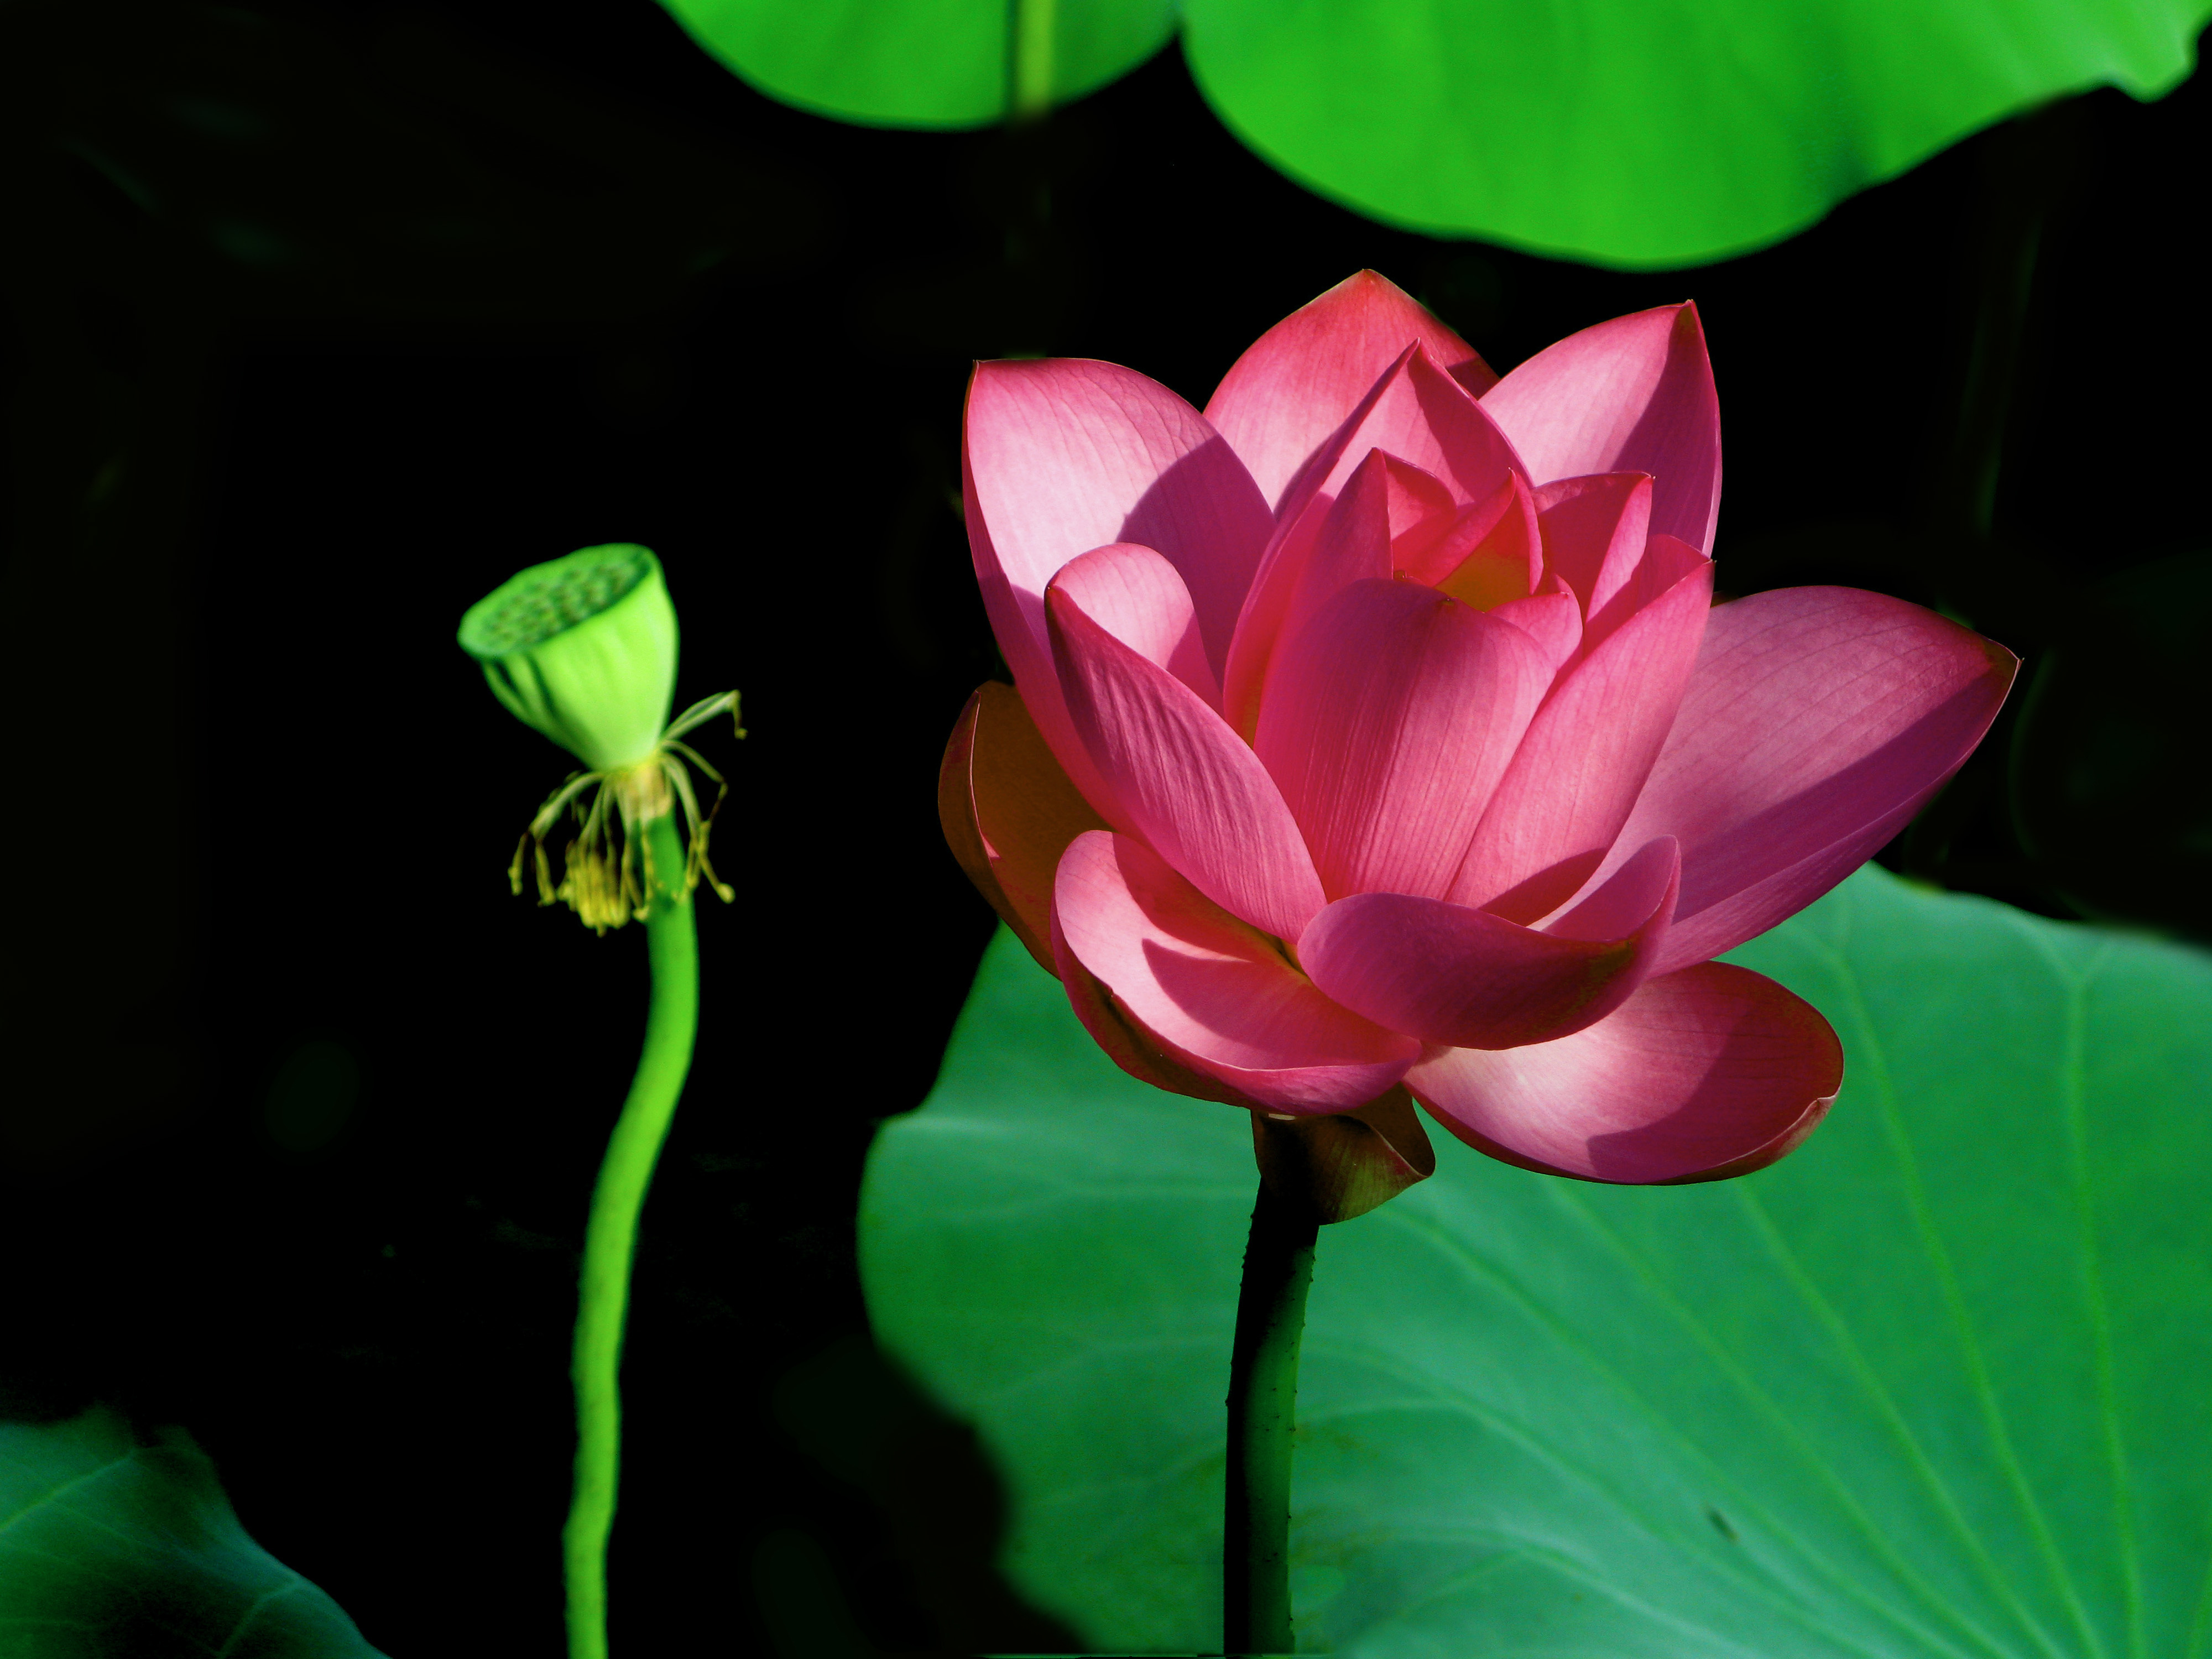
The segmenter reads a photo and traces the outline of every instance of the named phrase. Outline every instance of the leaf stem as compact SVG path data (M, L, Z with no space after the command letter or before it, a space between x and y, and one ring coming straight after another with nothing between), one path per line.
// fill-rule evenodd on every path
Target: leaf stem
M1052 108L1055 62L1055 33L1057 0L1010 0L1009 85L1008 119L1011 125L1022 126L1042 119Z
M1232 1352L1229 1394L1224 1553L1224 1643L1226 1654L1286 1654L1295 1650L1288 1575L1289 1503L1299 1350L1319 1223L1310 1204L1281 1194L1263 1180L1254 1209L1244 1261Z
M639 1218L651 1177L689 1070L698 1021L698 964L694 911L684 878L684 852L671 812L648 820L641 828L650 855L650 908L646 922L651 990L643 1046L632 1084L601 1165L586 1231L572 1364L578 1427L572 1506L562 1534L570 1659L606 1659L606 1560L617 1498L620 1431L619 1364Z

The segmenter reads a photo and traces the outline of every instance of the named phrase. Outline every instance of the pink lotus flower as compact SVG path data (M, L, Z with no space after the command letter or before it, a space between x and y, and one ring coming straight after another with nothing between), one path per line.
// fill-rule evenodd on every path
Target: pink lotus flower
M1622 317L1559 342L1499 380L1469 347L1386 280L1363 271L1271 329L1231 368L1203 414L1133 370L1080 359L982 363L970 385L965 432L966 516L977 574L1016 690L988 684L970 702L948 751L939 804L961 861L1122 1067L1166 1089L1281 1115L1340 1113L1403 1086L1453 1133L1509 1163L1627 1183L1711 1178L1763 1166L1809 1134L1841 1085L1841 1048L1818 1012L1761 975L1711 960L1826 893L1893 835L1967 757L1996 714L2018 665L2006 650L1917 606L1848 588L1790 588L1713 605L1711 548L1720 481L1717 407L1697 312L1688 304Z

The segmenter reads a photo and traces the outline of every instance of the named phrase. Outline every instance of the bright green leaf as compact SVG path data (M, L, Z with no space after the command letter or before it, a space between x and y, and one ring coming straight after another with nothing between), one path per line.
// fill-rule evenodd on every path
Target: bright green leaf
M1008 110L1014 0L667 0L662 2L704 49L769 95L799 107L864 125L929 128L976 126L1003 119ZM1048 17L1054 103L1078 98L1115 79L1153 55L1174 31L1176 0L1031 0L1022 9Z
M246 1534L222 1491L210 1462L179 1430L139 1440L113 1413L100 1408L50 1425L0 1422L0 1653L15 1659L380 1659L331 1597L269 1555Z
M1765 245L1809 225L1851 193L1897 174L1984 125L2059 95L2111 82L2145 99L2167 92L2189 73L2195 36L2212 11L2205 0L1189 0L1187 46L1194 74L1218 112L1247 143L1299 181L1365 214L1409 228L1634 269L1692 265Z
M1850 1058L1844 1096L1807 1146L1765 1173L1708 1187L1621 1189L1538 1176L1488 1161L1438 1134L1438 1175L1369 1216L1322 1231L1299 1401L1293 1574L1303 1647L1366 1656L1505 1659L2199 1659L2212 1636L2212 1262L2203 1194L2212 1170L2212 963L2201 954L1921 890L1873 869L1735 957L1784 981L1830 1014ZM1054 986L1002 934L986 961L931 1101L883 1132L863 1198L864 1270L880 1338L952 1410L975 1422L1007 1478L1014 1511L1006 1565L1026 1592L1111 1651L1192 1650L1218 1640L1222 1409L1238 1255L1255 1179L1242 1115L1128 1082L1089 1045Z
M1806 228L1851 193L1896 175L1983 126L2057 97L2110 83L2148 100L2185 78L2212 0L1187 0L1187 54L1201 88L1228 125L1264 157L1306 185L1384 222L1630 269L1682 267L1750 251ZM1054 102L1101 88L1154 53L1176 26L1175 0L662 0L704 48L771 97L869 125L977 126L1006 113L1015 12L1050 33Z

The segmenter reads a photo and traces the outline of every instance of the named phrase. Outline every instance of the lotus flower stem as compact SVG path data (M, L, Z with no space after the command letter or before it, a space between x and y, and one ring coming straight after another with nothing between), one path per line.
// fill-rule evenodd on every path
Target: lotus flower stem
M698 957L693 908L684 875L687 857L672 812L641 825L646 845L649 909L645 921L652 985L643 1047L630 1089L610 1140L592 1198L586 1236L572 1359L578 1431L572 1506L563 1533L570 1659L604 1659L607 1653L605 1559L617 1499L620 1422L618 1371L632 1263L641 1206L691 1061L698 1017Z
M1320 1219L1310 1205L1263 1182L1252 1214L1233 1342L1229 1395L1224 1554L1224 1638L1226 1654L1286 1654L1294 1650L1288 1571L1289 1499L1299 1350Z

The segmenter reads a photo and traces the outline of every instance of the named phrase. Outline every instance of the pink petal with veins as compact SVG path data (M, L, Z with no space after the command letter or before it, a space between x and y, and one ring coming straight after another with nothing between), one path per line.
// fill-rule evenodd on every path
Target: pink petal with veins
M1393 284L1371 270L1362 270L1273 325L1233 364L1206 406L1206 416L1241 457L1271 506L1279 505L1291 478L1407 348L1419 343L1435 363L1476 396L1488 390L1498 380L1466 342Z
M1518 921L1533 922L1570 898L1614 848L1675 722L1711 612L1711 564L1700 558L1695 568L1568 671L1535 717L1475 833L1448 896ZM1655 836L1673 832L1656 828L1618 848L1623 858Z
M1221 708L1233 727L1249 736L1255 729L1278 641L1295 636L1334 594L1353 581L1391 575L1391 507L1394 489L1390 457L1372 451L1337 495L1311 495L1298 521L1273 550L1257 581L1233 645Z
M1592 649L1620 629L1630 618L1657 601L1688 575L1710 565L1706 556L1674 537L1661 533L1649 537L1641 556L1626 583L1615 589L1584 625L1584 649Z
M1517 628L1414 583L1369 579L1340 590L1278 653L1255 734L1255 750L1280 787L1331 897L1374 890L1441 896L1448 888L1489 799L1551 681L1551 666L1538 642Z
M1170 1059L1209 1075L1261 1105L1288 1112L1326 1112L1363 1104L1391 1087L1419 1054L1419 1045L1334 1004L1286 959L1274 942L1214 905L1147 847L1131 838L1097 830L1077 837L1062 857L1054 883L1054 945L1098 981Z
M1800 1143L1823 1116L1841 1086L1844 1058L1833 1032L1819 1012L1770 979L1731 964L1709 963L1648 980L1607 1019L1558 1041L1499 1052L1455 1048L1414 1067L1405 1080L1418 1099L1443 1126L1489 1155L1531 1169L1595 1181L1622 1183L1679 1182L1745 1173L1774 1161Z
M1585 617L1595 618L1631 579L1644 555L1650 517L1652 479L1641 473L1617 472L1561 480L1540 486L1534 493L1547 568L1566 581L1583 600Z
M1671 915L1679 872L1678 848L1664 837L1645 848L1556 931L1534 931L1475 908L1400 893L1370 891L1340 899L1319 913L1297 943L1299 960L1315 983L1333 1000L1379 1024L1433 1045L1491 1049L1549 1042L1598 1023L1623 1004L1648 974Z
M963 448L969 539L994 630L1025 694L1048 667L1049 650L1042 605L1042 591L1061 566L1085 550L1116 542L1154 548L1179 570L1190 592L1206 649L1218 672L1272 522L1265 501L1227 443L1178 396L1142 375L1115 365L1075 358L980 363L969 388ZM1049 738L1053 724L1039 714Z
M1720 489L1720 439L1717 396L1695 305L1684 303L1624 317L1581 331L1523 362L1482 397L1486 407L1506 431L1539 483L1597 472L1642 471L1656 479L1651 528L1710 553Z
M1510 591L1499 603L1526 597L1540 591L1545 577L1542 536L1534 499L1522 477L1516 472L1488 497L1463 507L1443 533L1425 540L1410 538L1402 550L1394 543L1393 562L1413 580L1449 591L1480 608L1492 608L1476 590ZM1495 574L1486 577L1474 575L1474 567L1489 562Z
M1291 594L1302 586L1305 567L1327 519L1319 504L1338 499L1376 452L1430 476L1449 489L1455 507L1490 500L1520 466L1511 447L1479 403L1431 363L1417 345L1391 367L1338 430L1317 450L1285 493L1275 530L1238 621L1224 678L1224 711L1237 730L1250 732L1274 645L1292 623L1285 620Z
M1054 873L1061 852L1078 834L1103 827L1097 814L1080 795L1044 741L1015 689L996 681L985 683L970 699L954 730L939 771L939 812L950 847L969 876L1042 965L1052 968L1048 922Z
M1053 581L1109 634L1174 676L1218 710L1219 690L1200 640L1192 601L1176 568L1152 549L1123 543L1093 550L1064 565Z
M1456 522L1460 513L1449 488L1426 471L1386 454L1382 455L1388 477L1387 501L1389 532L1394 564L1403 568L1407 563L1404 550L1425 546L1442 539Z
M1667 833L1683 842L1683 890L1660 971L1710 958L1764 931L1826 892L1891 837L1967 757L1996 714L2019 663L2010 652L1929 611L1894 599L1844 588L1812 587L1771 591L1715 607L1675 724L1620 839L1622 845Z
M1089 617L1076 597L1057 582L1048 592L1048 615L1059 680L1073 727L1110 796L1108 822L1127 826L1217 904L1278 938L1293 938L1326 900L1310 856L1282 796L1258 758L1197 692Z
M1521 629L1537 641L1555 677L1566 670L1575 659L1582 643L1582 623L1579 599L1557 577L1547 577L1545 586L1530 597L1498 606L1491 614Z
M1313 485L1317 474L1332 467L1354 426L1390 384L1390 374L1378 380L1322 451L1311 458L1288 494L1292 497L1279 511L1273 533L1264 550L1236 625L1224 678L1223 710L1232 726L1249 737L1254 724L1270 657L1318 540L1336 507L1338 492L1319 492ZM1403 357L1410 358L1415 348L1408 346ZM1381 509L1387 522L1387 501Z
M1363 580L1387 580L1393 573L1389 508L1392 489L1389 457L1373 451L1333 503L1294 573L1285 569L1285 577L1295 575L1283 613L1275 651L1269 661L1269 676L1291 641L1302 636L1316 614L1327 608L1343 590Z
M1526 471L1510 443L1486 408L1416 348L1386 373L1374 393L1316 453L1285 498L1281 513L1288 513L1301 490L1334 495L1371 450L1379 449L1437 477L1450 489L1455 504L1486 500L1514 471Z

